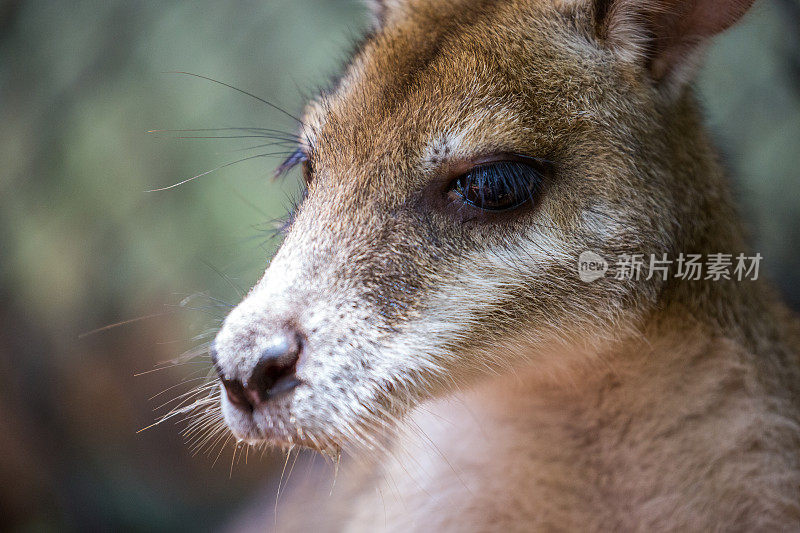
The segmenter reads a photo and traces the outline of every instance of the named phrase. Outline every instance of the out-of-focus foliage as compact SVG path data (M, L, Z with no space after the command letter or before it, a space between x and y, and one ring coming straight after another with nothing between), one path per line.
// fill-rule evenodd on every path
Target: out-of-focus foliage
M800 86L800 0L772 0L757 2L745 21L718 39L707 55L698 83L712 133L735 182L741 212L749 223L753 248L764 256L764 266L794 309L800 308L800 225Z
M259 139L177 139L181 134L146 134L153 129L264 127L291 133L296 125L284 114L226 87L192 77L164 72L180 70L207 75L252 92L296 114L305 98L336 73L349 47L367 24L363 9L355 0L169 1L10 1L0 1L0 407L0 521L20 529L205 529L230 522L242 504L281 470L272 460L239 462L231 469L231 449L226 449L212 468L219 445L210 457L189 455L177 426L170 423L136 434L155 419L154 408L191 387L192 381L148 399L175 384L204 376L209 366L201 361L133 377L205 341L206 333L254 280L277 243L270 233L270 222L283 214L296 185L268 179L280 157L257 158L224 168L169 191L148 192L245 156L287 150L285 146L246 149L266 142ZM800 207L800 4L792 0L761 2L745 22L713 45L698 84L713 130L734 176L743 211L752 223L754 247L764 255L764 265L796 307L800 302L797 212ZM81 338L79 334L122 320L158 315ZM198 292L184 307L175 305Z
M276 245L269 222L283 215L296 186L293 178L280 185L269 179L280 157L258 158L219 170L173 190L145 193L242 157L286 148L235 151L264 143L261 139L176 139L180 134L147 134L154 129L264 127L294 132L294 121L254 99L208 81L165 72L178 70L204 74L254 92L296 114L305 98L335 74L365 22L363 7L354 1L272 0L253 2L100 1L41 1L0 3L0 366L0 410L0 521L25 528L44 527L162 529L203 529L226 522L247 500L246 494L273 475L272 461L241 461L230 475L231 447L226 448L212 469L221 441L211 456L191 456L173 422L136 434L155 420L154 408L187 390L195 381L147 399L184 380L204 377L210 368L206 360L134 377L206 340L193 338L214 326L227 308L215 299L233 304L253 281ZM80 334L114 322L154 314L159 316L81 338ZM174 306L195 292L201 294L181 309Z

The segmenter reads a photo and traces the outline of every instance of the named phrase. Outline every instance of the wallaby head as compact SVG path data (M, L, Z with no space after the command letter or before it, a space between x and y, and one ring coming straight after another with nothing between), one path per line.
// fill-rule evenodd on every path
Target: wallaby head
M635 335L672 289L662 278L580 280L576 266L579 254L588 250L610 259L626 253L676 257L680 252L734 252L742 249L729 203L688 87L697 55L705 41L743 16L750 0L460 0L388 0L373 3L375 25L332 90L310 102L302 119L300 150L285 165L302 164L307 190L281 246L261 280L225 320L212 352L223 384L222 410L233 433L241 439L328 449L373 444L411 405L477 380L486 372L509 372L522 365L538 367L545 378L563 366L591 361L612 344Z

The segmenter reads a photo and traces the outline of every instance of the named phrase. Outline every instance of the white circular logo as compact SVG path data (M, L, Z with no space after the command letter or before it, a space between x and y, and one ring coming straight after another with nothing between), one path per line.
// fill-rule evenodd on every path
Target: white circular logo
M591 251L584 251L579 255L577 265L579 278L583 281L588 283L596 280L604 276L608 269L608 263L603 257L596 253Z

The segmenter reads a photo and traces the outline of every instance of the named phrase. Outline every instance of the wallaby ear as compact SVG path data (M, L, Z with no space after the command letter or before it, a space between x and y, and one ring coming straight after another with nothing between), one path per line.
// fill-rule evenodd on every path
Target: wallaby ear
M687 83L693 75L699 53L708 39L737 22L751 6L754 0L595 0L595 19L598 36L609 46L632 59L644 61L652 77L656 82L673 89Z

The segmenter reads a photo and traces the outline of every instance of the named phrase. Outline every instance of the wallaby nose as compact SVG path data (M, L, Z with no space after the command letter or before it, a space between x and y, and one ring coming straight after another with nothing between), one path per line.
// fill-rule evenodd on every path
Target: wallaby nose
M295 376L296 365L302 348L302 342L300 337L296 332L288 331L276 334L271 338L268 345L261 353L259 358L246 379L228 379L222 371L217 361L217 354L212 349L212 358L227 396L231 403L245 409L252 409L278 395L291 390L301 383Z
M300 383L295 377L296 364L302 349L302 343L299 335L294 332L283 332L272 337L268 346L262 353L248 380L244 384L245 388L253 391L258 394L261 401L266 400L269 396L273 396L292 389Z

